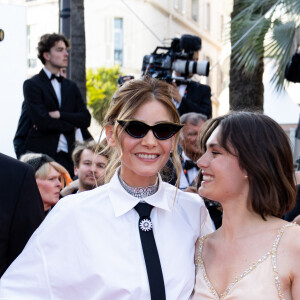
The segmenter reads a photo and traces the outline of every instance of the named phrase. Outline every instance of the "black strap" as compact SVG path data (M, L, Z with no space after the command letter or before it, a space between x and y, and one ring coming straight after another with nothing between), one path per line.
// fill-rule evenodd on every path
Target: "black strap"
M140 217L138 227L139 225L139 229L140 235L144 256L148 276L149 286L150 286L151 300L166 300L164 281L161 266L152 228L152 223L150 218L150 214L153 207L149 203L141 203L141 202L134 206Z

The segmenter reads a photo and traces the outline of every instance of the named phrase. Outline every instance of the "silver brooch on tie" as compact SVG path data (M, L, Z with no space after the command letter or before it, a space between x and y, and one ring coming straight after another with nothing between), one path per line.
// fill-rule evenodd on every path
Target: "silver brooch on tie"
M152 227L152 223L150 219L144 219L140 222L140 226L139 224L141 230L144 231L149 231L151 230L153 226Z

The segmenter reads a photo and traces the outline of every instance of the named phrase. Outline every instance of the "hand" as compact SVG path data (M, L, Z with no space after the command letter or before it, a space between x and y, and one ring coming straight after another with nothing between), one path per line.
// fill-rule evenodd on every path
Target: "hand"
M177 86L175 82L172 82L170 85L171 95L174 100L178 103L180 103L182 99L182 97L179 92Z
M50 117L58 119L60 118L60 113L58 109L57 111L53 111L49 112Z

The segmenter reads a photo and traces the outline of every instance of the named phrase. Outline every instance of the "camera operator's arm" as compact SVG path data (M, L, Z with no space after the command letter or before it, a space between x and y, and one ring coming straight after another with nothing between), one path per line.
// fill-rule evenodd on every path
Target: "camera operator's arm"
M197 82L192 81L188 84L187 88L187 92L182 99L181 103L178 109L179 114L182 115L186 113L192 112L201 113L207 116L207 118L211 118L212 114L211 94L211 90L209 86L208 85L204 85Z

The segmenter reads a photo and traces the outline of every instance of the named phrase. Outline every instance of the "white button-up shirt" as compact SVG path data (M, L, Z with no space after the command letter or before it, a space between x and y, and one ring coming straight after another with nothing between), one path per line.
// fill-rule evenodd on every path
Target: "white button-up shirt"
M57 79L52 79L51 82L52 85L58 100L59 108L61 107L61 83L56 80ZM57 152L62 151L68 153L68 144L65 135L61 134L60 135L57 150ZM44 70L49 79L50 79L52 74L51 71L50 71L44 67Z
M12 264L1 279L0 299L19 300L150 300L150 293L148 279L138 227L139 217L137 212L133 208L140 201L126 192L120 184L117 173L109 183L90 191L69 196L60 200L31 238L22 253ZM202 200L197 194L185 193L164 182L159 177L159 190L153 195L148 197L143 200L154 206L151 213L154 234L160 259L165 285L167 300L184 300L189 299L192 292L195 280L194 252L196 239L212 231L212 222Z
M183 190L190 186L193 182L196 177L198 176L198 172L197 168L193 168L187 171L187 177L184 173L184 171L182 167L181 172L179 186L180 189ZM187 160L190 160L184 152L185 151L182 151L182 155L183 163Z

